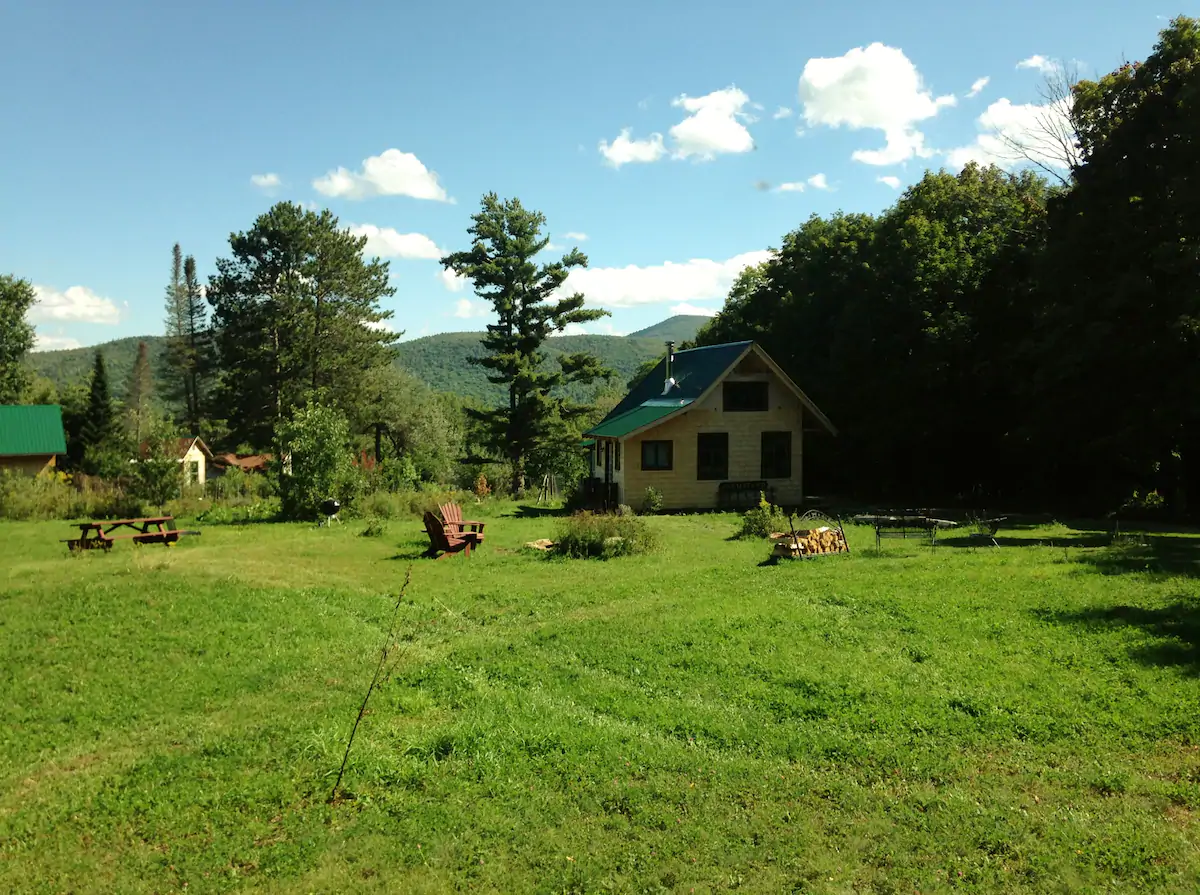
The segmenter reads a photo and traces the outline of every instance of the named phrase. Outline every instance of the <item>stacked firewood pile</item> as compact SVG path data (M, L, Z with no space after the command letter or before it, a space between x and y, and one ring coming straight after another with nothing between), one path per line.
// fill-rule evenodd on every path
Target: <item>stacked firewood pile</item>
M848 552L848 546L842 529L824 526L819 528L785 533L774 533L770 536L775 540L774 556L795 557Z

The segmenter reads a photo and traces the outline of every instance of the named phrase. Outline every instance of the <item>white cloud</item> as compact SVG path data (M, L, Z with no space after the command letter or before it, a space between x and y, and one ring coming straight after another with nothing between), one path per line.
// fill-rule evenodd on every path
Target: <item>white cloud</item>
M400 233L393 228L381 228L371 224L348 224L348 231L356 237L366 236L367 241L363 249L364 255L379 257L392 257L408 259L439 259L445 254L430 237L419 233Z
M670 312L675 315L679 315L702 316L711 317L716 315L717 311L685 302L670 307Z
M985 76L980 78L973 82L969 91L967 94L967 98L975 98L990 82L990 77Z
M754 149L754 141L743 123L754 119L743 110L750 101L746 93L733 86L699 97L680 96L671 103L692 114L672 127L669 132L675 145L673 156L680 159L693 158L709 161L720 154L743 153Z
M464 290L469 281L466 277L461 277L452 270L448 268L442 268L437 275L446 289L452 292L459 292Z
M877 178L877 182L883 183L893 189L899 189L901 182L900 178L890 175L885 175Z
M313 181L312 187L324 196L362 199L375 196L400 195L435 201L450 201L435 172L430 171L415 155L391 147L379 155L364 159L360 172L352 172L340 167Z
M107 298L98 295L86 287L77 285L60 292L49 287L34 285L36 300L29 312L30 322L72 322L116 325L120 319L120 311L114 302Z
M587 240L588 236L586 233L573 231L569 231L563 234L564 239L582 242Z
M616 168L629 163L650 163L661 159L666 153L662 135L657 133L651 134L650 138L645 140L635 140L630 138L631 128L624 128L611 144L604 140L600 141L599 150L609 165Z
M591 324L590 328L578 323L569 323L562 331L561 335L565 336L582 335L598 335L623 336L628 334L625 332L616 330L614 326L610 322L602 321Z
M1048 74L1056 71L1056 65L1054 61L1040 54L1036 54L1017 63L1016 69L1033 69Z
M933 152L924 146L924 135L916 127L916 123L936 116L941 109L956 104L954 95L936 97L926 88L916 67L901 50L878 43L856 48L839 57L809 59L799 80L799 95L807 125L881 130L887 143L883 149L854 151L851 158L870 165L896 164L914 156L929 157Z
M803 182L786 182L780 184L776 189L777 191L784 192L803 192L806 188L806 184Z
M81 343L76 339L68 337L58 336L50 336L37 333L35 336L35 341L32 351L36 352L75 349L81 347Z
M659 265L574 269L558 292L561 296L582 292L590 305L611 308L632 307L647 304L672 302L679 303L723 299L737 276L745 267L761 263L771 258L771 252L763 250L744 253L724 261L694 259L682 263L668 262Z
M281 178L275 173L268 173L264 174L255 174L250 177L251 183L255 186L266 191L279 187L281 184Z
M831 191L832 187L828 183L826 175L822 173L818 173L808 178L806 182L810 186L815 189L826 191Z
M773 115L773 119L777 120L790 117L794 112L789 108L780 106Z
M456 302L454 314L455 317L464 319L482 317L486 316L493 311L491 304L485 301L463 298Z
M1016 147L1023 147L1030 160L1052 168L1066 170L1069 161L1064 157L1062 148L1052 135L1070 133L1067 101L1062 101L1043 105L1029 104L1014 104L1005 97L991 104L976 121L982 131L972 144L947 152L947 162L959 169L972 160L984 165L995 164L1003 168L1010 168L1022 162Z

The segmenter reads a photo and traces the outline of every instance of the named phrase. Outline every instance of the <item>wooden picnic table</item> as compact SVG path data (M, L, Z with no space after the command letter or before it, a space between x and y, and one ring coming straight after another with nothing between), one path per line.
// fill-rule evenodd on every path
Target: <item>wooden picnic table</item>
M110 550L116 540L132 540L135 544L160 543L170 547L184 535L198 535L199 532L178 530L173 516L161 516L75 523L80 530L79 538L65 540L70 551L92 549ZM129 529L134 533L113 535L113 531Z

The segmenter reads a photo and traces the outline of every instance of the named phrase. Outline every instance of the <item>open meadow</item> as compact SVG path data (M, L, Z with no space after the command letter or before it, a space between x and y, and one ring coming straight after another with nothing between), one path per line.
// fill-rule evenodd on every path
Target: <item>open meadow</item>
M721 892L1190 892L1200 888L1200 538L1162 536L1147 547L1108 548L1100 535L1061 526L1002 532L1000 549L887 541L878 557L870 529L848 528L853 553L768 566L766 541L732 541L736 516L648 517L661 542L654 554L605 561L549 559L520 545L553 534L556 519L505 503L488 510L487 544L470 559L419 560L426 541L418 520L392 521L382 537L361 537L362 521L321 529L301 524L209 525L174 548L120 544L109 554L67 555L67 523L0 523L0 890L8 892ZM396 619L396 646L356 737L339 800L328 801L350 731L392 620L395 596L411 564L413 580Z

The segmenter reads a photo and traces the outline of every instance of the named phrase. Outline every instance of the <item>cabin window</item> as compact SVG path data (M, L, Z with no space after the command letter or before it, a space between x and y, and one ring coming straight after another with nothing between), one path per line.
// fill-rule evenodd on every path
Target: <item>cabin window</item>
M768 410L768 381L726 381L723 385L723 412L756 412Z
M673 470L673 442L668 440L660 441L642 441L642 470Z
M791 440L792 433L788 431L762 432L761 439L761 479L791 478Z
M191 461L189 464L189 470L188 483L192 484L199 483L200 477L200 465L198 461Z
M729 442L728 433L720 433L699 433L697 437L697 480L728 480Z

